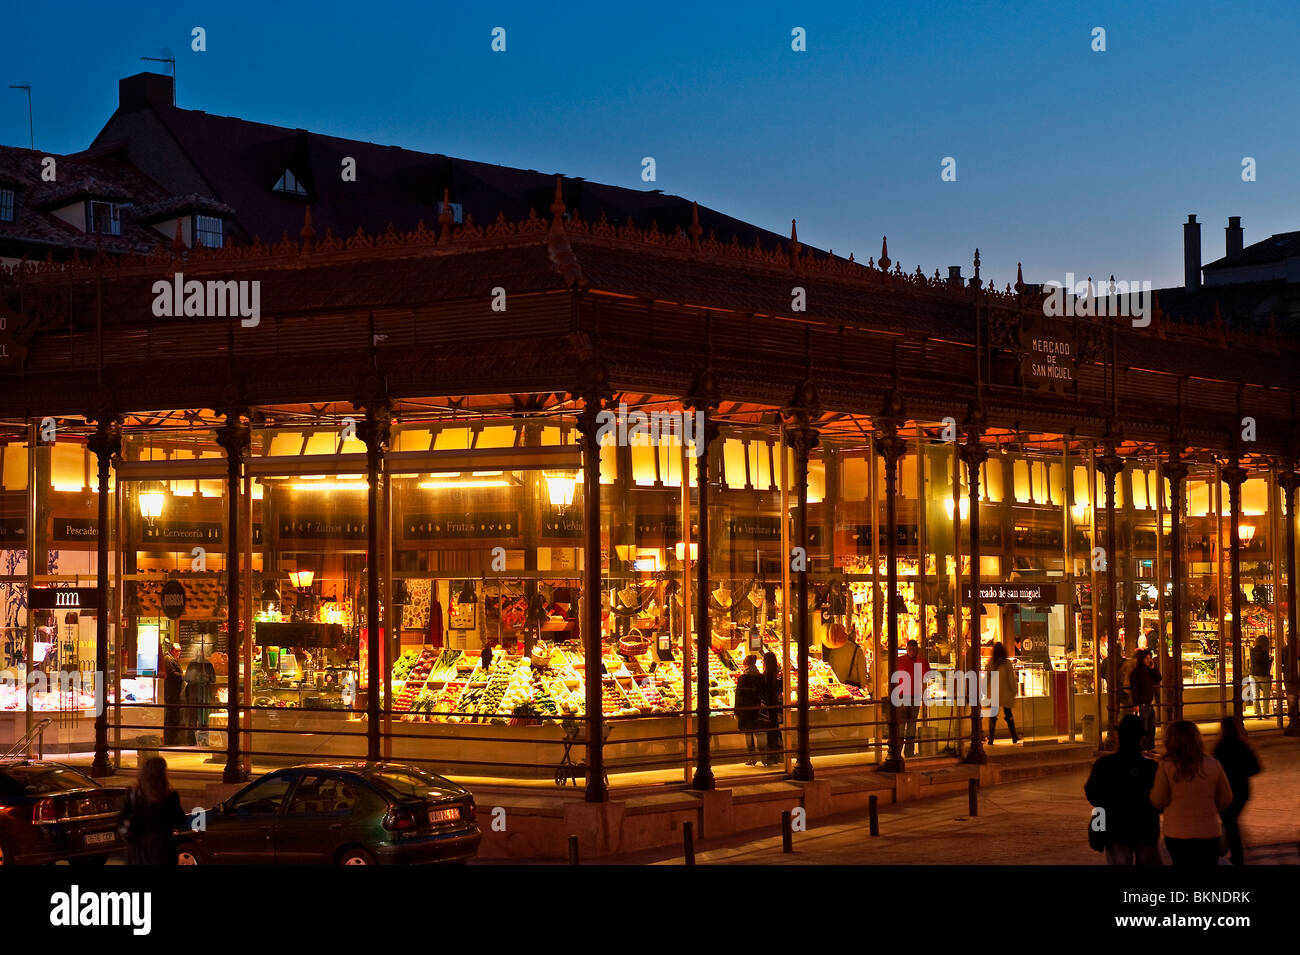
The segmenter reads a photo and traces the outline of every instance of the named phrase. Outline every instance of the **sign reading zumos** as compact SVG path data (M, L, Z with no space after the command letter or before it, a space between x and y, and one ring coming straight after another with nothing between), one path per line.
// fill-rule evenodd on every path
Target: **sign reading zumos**
M1037 386L1039 390L1051 390L1064 395L1066 387L1074 384L1078 358L1077 345L1065 324L1034 321L1024 326L1021 335L1022 354L1021 365L1021 376L1023 384Z

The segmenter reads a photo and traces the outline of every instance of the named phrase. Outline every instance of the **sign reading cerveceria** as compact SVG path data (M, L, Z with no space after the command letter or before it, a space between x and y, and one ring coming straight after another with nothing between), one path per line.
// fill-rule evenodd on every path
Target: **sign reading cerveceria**
M183 273L176 272L171 282L164 279L154 282L152 289L155 296L152 308L154 317L241 317L241 327L256 327L260 322L260 280L192 280L186 281Z

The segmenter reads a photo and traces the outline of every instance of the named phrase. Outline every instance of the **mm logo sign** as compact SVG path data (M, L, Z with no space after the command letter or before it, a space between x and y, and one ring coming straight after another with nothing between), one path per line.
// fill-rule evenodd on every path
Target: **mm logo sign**
M61 588L39 587L31 589L29 606L33 609L72 609L84 612L98 609L98 592L96 588Z

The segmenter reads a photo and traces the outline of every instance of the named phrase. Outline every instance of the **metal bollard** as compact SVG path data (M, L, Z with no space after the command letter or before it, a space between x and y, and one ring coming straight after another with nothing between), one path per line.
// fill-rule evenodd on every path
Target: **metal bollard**
M782 844L783 852L788 854L792 852L792 814L790 810L786 810L782 812L781 822L782 832Z
M695 865L695 854L693 838L693 823L689 821L685 821L682 825L684 848L684 858L685 864L691 866Z
M869 828L870 836L875 837L879 836L878 799L877 795L873 794L869 796Z
M973 817L978 816L978 781L972 778L968 780L968 803L969 815Z
M579 865L579 842L577 834L568 836L568 852L570 865Z

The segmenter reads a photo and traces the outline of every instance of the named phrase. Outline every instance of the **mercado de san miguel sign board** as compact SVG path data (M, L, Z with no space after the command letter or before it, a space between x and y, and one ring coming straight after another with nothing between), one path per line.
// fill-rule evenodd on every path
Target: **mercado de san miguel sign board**
M1040 320L1027 323L1021 333L1022 354L1020 367L1022 384L1034 387L1041 391L1053 391L1061 395L1075 386L1078 361L1078 345L1069 327L1062 323L1051 323Z
M1056 584L1016 583L1001 583L981 584L979 590L981 603L1002 604L1013 603L1017 604L1050 605L1058 603ZM963 600L968 602L971 598L971 585L966 583L963 587Z

